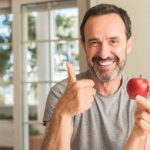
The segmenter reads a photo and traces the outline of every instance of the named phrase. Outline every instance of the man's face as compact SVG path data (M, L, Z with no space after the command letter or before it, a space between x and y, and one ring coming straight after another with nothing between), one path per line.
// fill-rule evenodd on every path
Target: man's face
M127 53L129 53L131 46L131 39L127 40L125 32L125 27L124 23L119 15L112 13L113 14L109 14L100 16L94 16L89 18L86 23L84 29L85 42L83 44L84 47L86 52L87 60L89 66L92 71L100 81L105 82L107 82L116 79L116 78L120 73L124 67L126 63L127 55Z

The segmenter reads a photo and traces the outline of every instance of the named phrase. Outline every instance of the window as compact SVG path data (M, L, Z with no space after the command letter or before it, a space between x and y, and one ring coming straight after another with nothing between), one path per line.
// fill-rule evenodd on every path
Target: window
M31 134L38 134L42 138L43 130L42 121L45 104L48 93L51 87L57 82L67 77L66 66L66 62L69 61L73 63L76 73L79 73L79 50L78 15L78 9L74 1L64 1L62 2L47 2L36 4L30 5L32 4L22 5L22 41L21 43L22 47L22 70L23 74L22 78L23 92L23 114L24 136L25 148L26 150L33 145L33 141L31 145Z
M12 51L12 26L13 16L11 13L10 8L5 8L1 9L0 7L0 140L0 147L8 147L13 145L13 141L12 140L13 136L12 133L13 129L12 125L13 113L13 106L14 102L13 95L14 88L13 81L13 60L14 62Z
M76 73L85 68L85 56L79 57L84 51L82 52L79 46L79 20L85 12L87 2L78 0L52 0L48 1L42 0L20 0L22 1L14 0L1 0L0 3L0 140L0 147L8 147L17 150L32 150L40 148L43 136L44 129L42 122L46 99L50 88L58 81L68 77L66 70L66 61L70 61L73 65ZM79 11L83 10L79 17ZM78 59L82 59L82 62Z
M2 15L0 12L0 106L8 106L13 104L13 89L12 85L13 77L13 63L12 46L12 26L12 14L4 12Z

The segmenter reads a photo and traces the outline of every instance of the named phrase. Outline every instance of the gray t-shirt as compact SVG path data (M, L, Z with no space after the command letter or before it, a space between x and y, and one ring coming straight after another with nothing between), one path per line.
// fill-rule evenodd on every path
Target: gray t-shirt
M129 100L129 98L126 91L126 84L128 80L128 79L124 74L123 77L122 83L120 87L116 93L112 96L102 96L98 91L94 96L94 101L91 108L87 111L79 115L73 117L73 133L71 141L71 150L123 150L134 124L134 114L136 106L136 102L133 100ZM49 120L50 120L51 116L52 116L53 110L58 100L62 95L64 91L67 84L67 80L63 80L55 85L51 90L48 96L43 121L45 122ZM88 70L87 72L81 74L77 76L78 80L81 79L86 79L90 78Z

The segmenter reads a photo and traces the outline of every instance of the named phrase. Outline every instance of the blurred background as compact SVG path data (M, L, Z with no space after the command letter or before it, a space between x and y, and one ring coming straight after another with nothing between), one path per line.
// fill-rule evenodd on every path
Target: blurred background
M134 0L124 0L126 1L118 0L50 0L49 1L43 0L0 0L0 150L40 150L43 137L44 129L42 122L45 104L49 90L55 83L67 77L66 66L66 62L70 61L74 66L76 73L87 70L87 67L84 52L80 43L79 27L86 10L90 7L100 3L110 3L115 4L124 8L127 10L132 20L133 46L131 53L128 58L128 62L124 72L132 76L138 76L141 74L150 81L150 70L148 66L149 62L150 50L149 38L150 32L149 25L150 27L150 8L149 10L150 2L144 0L138 3Z

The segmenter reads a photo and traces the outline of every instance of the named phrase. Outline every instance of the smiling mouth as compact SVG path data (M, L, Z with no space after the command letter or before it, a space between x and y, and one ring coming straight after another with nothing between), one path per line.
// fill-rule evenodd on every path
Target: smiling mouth
M93 66L94 64L97 65L98 68L103 69L108 69L112 68L114 64L116 61L116 59L114 58L109 57L105 59L103 59L98 56L92 58Z
M108 66L113 64L115 62L113 61L109 61L111 60L107 61L100 61L96 63L100 66Z
M98 61L100 62L96 62L95 65L98 67L96 68L102 71L103 69L103 71L106 70L104 71L108 70L112 70L114 67L115 61Z

